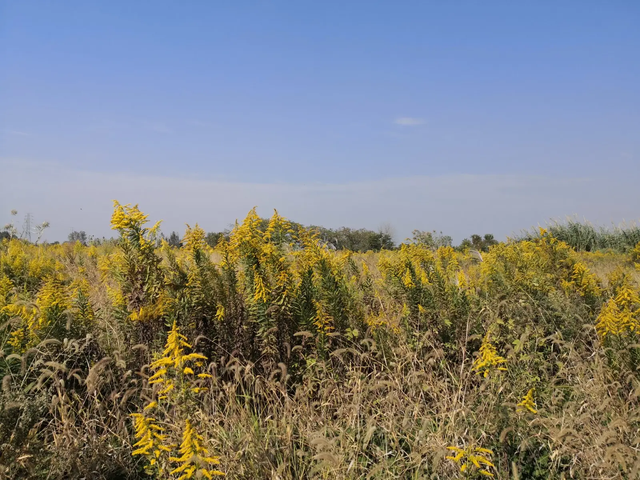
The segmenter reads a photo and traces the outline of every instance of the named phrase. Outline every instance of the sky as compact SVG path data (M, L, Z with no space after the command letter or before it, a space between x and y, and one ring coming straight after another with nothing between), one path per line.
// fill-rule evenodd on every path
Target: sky
M97 236L111 236L109 221L113 199L138 205L168 232L198 223L209 232L224 229L254 206L263 217L274 211L303 224L374 229L391 226L398 241L408 237L413 229L442 231L459 241L473 233L494 233L499 239L548 221L573 216L603 225L640 219L640 1L588 1L326 1L64 1L0 0L0 226L31 212L36 222L50 221L47 240L64 240L73 229Z

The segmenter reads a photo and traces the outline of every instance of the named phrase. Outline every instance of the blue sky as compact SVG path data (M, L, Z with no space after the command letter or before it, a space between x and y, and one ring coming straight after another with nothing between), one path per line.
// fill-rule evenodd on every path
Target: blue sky
M277 207L283 215L304 223L375 228L390 223L401 240L414 228L444 230L459 239L472 233L495 232L499 237L563 215L577 215L601 223L639 219L640 130L640 1L554 1L284 2L160 1L44 2L0 0L0 161L7 185L0 193L0 223L6 223L11 207L51 222L50 238L64 238L71 228L107 236L111 197L135 204L166 221L165 230L183 229L184 223L198 221L208 229L219 230L257 204L262 215Z

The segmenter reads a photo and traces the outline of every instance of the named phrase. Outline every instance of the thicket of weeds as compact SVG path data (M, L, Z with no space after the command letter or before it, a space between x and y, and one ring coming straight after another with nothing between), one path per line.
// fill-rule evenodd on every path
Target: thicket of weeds
M598 250L613 250L619 252L630 252L640 241L640 225L634 224L625 224L608 228L598 227L586 222L582 222L572 217L563 222L555 221L546 228L554 237L566 243L578 251L594 252ZM531 240L539 237L539 233L536 229L524 233L521 237L526 240Z
M147 227L147 217L135 207L116 204L111 226L120 234L117 246L37 245L6 239L0 246L0 377L0 478L176 478L375 478L638 478L640 470L639 336L640 302L634 263L640 261L640 252L615 256L615 267L591 271L587 265L602 265L605 260L578 253L546 231L527 241L498 244L483 254L405 245L399 251L362 254L329 251L308 231L295 231L276 213L265 232L253 211L214 252L207 245L200 227L188 228L180 250L157 242L157 226Z

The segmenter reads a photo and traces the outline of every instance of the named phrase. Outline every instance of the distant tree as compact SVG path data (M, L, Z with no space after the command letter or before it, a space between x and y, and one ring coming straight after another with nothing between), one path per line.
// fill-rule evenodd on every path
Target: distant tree
M462 250L471 248L480 251L486 251L493 245L499 243L495 238L493 234L486 234L482 237L477 234L473 234L470 239L464 239L461 244L458 248Z
M224 231L222 232L208 232L205 237L205 241L211 248L215 247L223 238L228 240L230 231Z
M457 249L461 251L465 251L470 249L474 247L473 246L472 241L467 238L464 238L461 243L457 248Z
M435 241L434 237L433 232L417 230L413 230L412 235L411 242L415 244L425 246L431 248L435 248Z
M495 238L493 234L485 234L483 240L485 249L488 249L490 246L495 245L499 243Z
M395 241L393 240L394 234L394 230L390 223L384 223L378 231L380 238L381 244L381 248L389 250L396 248Z
M393 239L392 231L386 231L380 230L382 231L377 232L379 244L379 249L391 250L395 248L395 243Z
M80 242L81 244L86 246L88 242L88 238L86 232L84 231L77 231L73 230L68 236L68 241L73 243Z
M412 238L410 241L415 244L421 245L430 248L435 249L452 245L452 236L444 235L442 232L428 231L414 230L412 233Z
M0 242L5 239L9 239L11 238L11 234L7 231L1 231L0 234Z
M168 244L173 247L181 247L182 245L181 239L179 233L175 231L172 231L168 238L166 239Z
M359 252L363 252L371 250L375 251L383 249L393 249L395 246L391 233L387 231L374 231L366 229L354 229L347 227L342 227L338 229L332 229L316 226L308 227L318 233L319 238L331 248L340 250L344 249Z

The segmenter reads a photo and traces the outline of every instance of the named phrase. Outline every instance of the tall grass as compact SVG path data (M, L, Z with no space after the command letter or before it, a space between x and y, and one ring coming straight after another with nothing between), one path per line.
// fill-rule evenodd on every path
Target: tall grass
M137 208L116 204L112 225L120 237L116 244L37 246L12 238L0 244L0 479L127 478L206 478L222 473L230 479L481 478L637 478L640 473L640 347L640 302L632 255L614 254L615 266L602 278L587 268L593 254L577 253L551 232L517 242L496 244L481 256L408 244L395 251L361 254L330 251L310 231L295 231L276 213L264 230L254 212L212 251L198 225L187 229L181 247L156 246L156 231Z
M570 218L563 222L555 221L545 227L553 236L569 245L577 251L591 251L611 249L620 252L627 252L633 249L640 241L640 225L634 224L624 224L608 228L595 226L587 222L583 222ZM539 237L539 230L534 230L523 232L518 238L525 240L531 240Z

